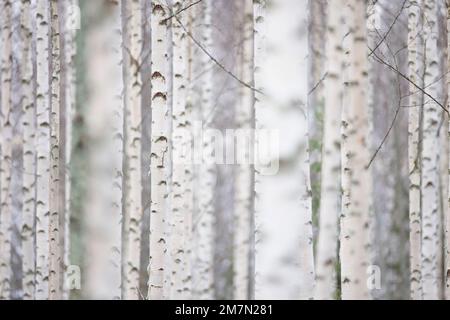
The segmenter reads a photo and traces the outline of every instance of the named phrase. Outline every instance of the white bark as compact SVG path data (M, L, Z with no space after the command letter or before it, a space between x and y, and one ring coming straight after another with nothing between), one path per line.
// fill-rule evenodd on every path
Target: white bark
M192 263L193 241L193 234L192 229L193 225L194 205L194 187L195 167L192 158L187 158L188 163L185 167L185 198L184 209L186 213L185 234L185 258L183 262L184 266L183 280L186 297L191 298L192 296ZM193 128L194 112L193 112L195 97L193 82L194 63L194 59L198 62L194 57L194 44L191 37L187 35L186 46L187 61L186 80L187 89L186 98L186 116L185 129L188 134L187 138L184 142L186 143L186 148L192 148L193 144ZM187 27L187 31L192 35L195 16L194 9L188 12ZM189 4L193 2L190 0Z
M65 100L65 147L65 168L64 172L65 178L65 190L63 227L63 247L61 247L63 263L63 275L62 279L63 283L62 290L63 288L62 296L65 301L69 298L69 290L67 287L67 269L70 264L69 258L70 246L71 188L71 166L72 144L72 123L75 112L75 101L76 79L75 69L76 39L76 12L74 11L78 6L78 0L65 1L65 27L63 35L65 66L65 86L64 90Z
M12 105L12 93L11 89L12 73L12 2L5 0L0 8L2 21L1 30L2 45L1 52L1 116L0 141L1 145L0 188L0 300L6 299L10 299L11 279L12 274L11 265L11 252L12 202L11 188L12 152L12 125L11 121Z
M193 293L195 299L213 299L213 272L214 254L213 250L214 236L214 191L216 183L216 169L215 164L210 161L203 158L199 168L198 178L199 190L198 199L199 211L194 222L194 236L195 256L193 268ZM202 76L201 80L201 113L202 125L204 129L210 128L213 115L213 98L212 94L213 84L213 63L208 56L202 53L201 59L205 71ZM207 0L201 4L201 15L202 19L201 32L201 45L210 53L212 49L212 9L213 1ZM208 158L212 153L213 143L211 135L206 135L197 138L202 139L203 154Z
M444 207L447 207L445 218L444 220L445 224L444 237L445 241L444 245L445 261L444 271L445 281L445 299L450 300L450 189L449 187L447 198L447 202L444 202ZM448 0L446 1L447 9L446 7L447 17L446 15L447 23L447 69L450 68L450 1ZM450 100L450 76L447 74L447 101L446 105L448 105ZM450 153L450 121L449 123L449 131L447 135L448 150ZM448 174L448 185L450 185L450 165L449 163Z
M24 299L28 299L33 300L35 291L35 246L34 242L35 232L34 226L35 222L35 216L36 200L35 195L36 191L35 187L36 171L36 154L35 150L36 140L36 112L34 98L33 64L32 55L32 41L33 31L30 2L26 0L22 0L21 5L21 38L22 42L21 79L23 122L23 191L24 191L21 235L22 239L22 266L23 278L22 283Z
M96 23L88 32L86 42L86 49L89 54L87 61L87 84L89 88L95 88L88 97L87 118L88 135L91 142L88 159L90 167L85 214L87 231L87 255L86 286L87 296L92 299L121 299L121 287L122 205L122 170L123 148L123 121L124 103L123 98L122 53L121 2L92 2L87 5L86 10L95 19L98 14L107 13L101 21ZM134 296L127 296L128 300Z
M249 163L237 164L235 176L235 199L234 254L233 269L234 299L243 300L250 298L250 282L252 278L250 274L251 254L251 238L253 206L253 168ZM242 30L242 40L240 58L240 79L247 84L253 84L253 1L249 0L244 0L242 4L243 18L242 25L238 27ZM239 93L240 94L238 107L236 111L236 124L238 129L249 130L254 127L253 120L254 94L252 90L241 85ZM250 157L251 150L239 150L245 153L246 159Z
M52 53L51 68L52 72L51 81L51 104L50 127L50 195L49 199L50 205L49 228L49 299L61 299L60 274L61 255L59 237L60 197L60 72L61 68L60 55L60 42L58 0L51 0L50 10L51 14L51 33Z
M371 202L371 175L367 166L369 162L369 114L367 97L367 71L366 16L366 6L364 0L349 0L347 9L350 32L347 36L348 40L348 71L346 75L346 88L344 94L342 125L342 187L343 191L342 204L340 246L342 299L370 299L367 282L367 268L369 264L369 214Z
M139 70L141 64L142 42L142 13L141 2L138 0L133 0L128 3L129 10L127 18L127 30L130 42L125 61L127 65L128 76L126 78L126 100L125 104L126 108L125 123L125 153L126 157L125 186L125 204L124 221L125 225L124 270L124 280L123 295L124 299L139 299L140 250L141 224L143 212L142 204L141 159L141 124L142 120L141 111L141 93L142 83Z
M255 299L312 299L314 294L314 267L312 241L311 197L309 169L307 101L307 57L308 53L307 34L307 0L282 0L265 7L265 1L254 1L255 41L255 87L266 94L256 93L255 115L257 132L256 143L257 148L268 142L258 135L259 130L268 129L279 133L279 154L272 154L270 160L275 161L279 160L279 171L269 173L261 172L261 165L256 158L255 187L256 191L255 212L255 243L256 249L255 266L256 272ZM270 48L270 54L265 54L265 47Z
M182 299L188 297L184 282L186 273L187 245L188 236L187 229L191 212L186 210L187 201L190 199L186 197L188 162L186 151L188 137L186 133L186 102L187 76L186 78L188 58L187 52L188 36L184 30L187 24L187 13L182 13L172 20L173 56L173 69L172 73L173 79L172 124L172 149L173 157L171 191L171 211L173 215L171 219L170 248L171 279L170 284L170 299ZM184 7L182 1L176 1L171 9L173 13L180 11Z
M340 137L340 130L342 106L342 71L345 55L342 44L346 29L343 23L342 8L342 3L338 1L331 1L328 6L328 11L326 55L328 63L327 68L327 75L324 81L325 103L322 167L321 173L322 177L320 201L319 234L317 249L317 279L315 299L335 299L337 281L336 276L338 229L338 221L340 210L341 183Z
M410 183L409 187L410 247L410 265L411 299L418 300L422 299L421 284L421 186L420 167L421 163L419 149L420 125L420 117L423 100L423 95L411 83L410 88L411 93L408 112L409 117L408 134L409 138L408 142L409 172ZM409 9L408 29L409 77L412 82L420 85L423 75L423 43L421 21L421 1L411 1L411 5Z
M166 223L168 187L168 168L169 164L168 153L169 146L168 141L170 133L170 124L168 98L168 72L169 68L168 63L169 56L168 51L168 35L167 20L164 20L170 15L166 7L162 1L156 0L152 2L151 31L152 29L152 50L151 54L152 70L152 102L151 106L152 110L151 162L150 168L151 182L151 205L150 228L150 243L149 280L148 296L150 300L163 299L164 276L166 271L166 256L167 252L166 237Z
M439 263L440 248L439 247L439 226L440 226L438 189L439 187L438 143L439 115L438 105L433 101L425 101L424 105L422 151L422 183L421 187L422 199L422 289L423 299L438 299L440 295L439 292L439 282L441 279ZM438 83L435 82L439 76L437 39L438 35L437 28L437 7L435 2L430 0L426 0L424 4L425 37L426 41L425 53L426 57L425 66L424 86L427 87L427 92L434 97L438 97Z
M48 262L49 248L49 203L50 177L49 173L50 163L50 125L49 121L50 117L49 64L49 0L38 0L36 19L36 26L37 40L36 38L37 84L36 110L37 116L37 138L36 155L37 159L36 198L37 203L36 212L36 299L48 299L48 286L49 266Z

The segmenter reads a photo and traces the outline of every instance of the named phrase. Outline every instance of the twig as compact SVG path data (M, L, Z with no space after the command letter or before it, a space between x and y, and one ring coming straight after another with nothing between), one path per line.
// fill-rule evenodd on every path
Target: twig
M261 91L254 87L238 78L236 75L229 70L214 57L203 47L199 41L195 39L191 33L186 28L183 23L179 20L177 16L174 16L174 17L183 29L185 32L200 49L221 69L230 76L238 82L244 86L250 89L263 95L266 95Z
M435 102L439 107L449 115L450 115L450 111L446 108L432 96L422 88L415 83L408 77L391 65L382 59L374 52L373 51L373 56L375 56L377 60L378 61L386 66L390 69L395 72L410 83L425 95Z
M370 49L369 58L373 53L374 55L374 51L377 50L380 45L385 41L387 37L390 33L400 16L406 4L407 0L404 0L400 9L396 16L395 16L394 20L390 26L387 31L382 38L375 47L374 49Z
M189 9L193 6L203 1L204 0L197 0L197 1L192 3L185 7L179 10L170 16L161 21L164 22L166 22L171 19L175 17L181 13Z

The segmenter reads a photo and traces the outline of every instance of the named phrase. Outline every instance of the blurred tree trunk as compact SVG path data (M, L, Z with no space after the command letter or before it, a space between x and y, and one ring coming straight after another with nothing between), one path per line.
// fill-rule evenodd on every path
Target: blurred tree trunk
M253 182L254 178L253 173L252 159L253 153L249 146L253 146L253 141L251 140L242 145L237 146L237 151L244 154L243 163L239 163L239 154L236 157L238 162L236 167L235 180L235 201L234 218L235 222L234 231L234 260L233 269L234 299L243 300L250 298L251 273L252 235L253 193ZM242 12L243 20L238 27L243 31L240 37L241 51L239 54L238 60L240 71L239 77L245 83L253 85L253 2L250 0L244 0L238 8L238 12ZM237 129L242 134L237 139L252 139L254 136L248 136L249 131L254 128L254 94L252 90L241 85L239 88L239 101L235 117Z
M185 174L185 196L184 209L186 216L184 244L184 250L183 273L183 281L186 300L192 297L192 268L193 234L192 229L193 225L194 205L194 177L195 169L192 156L192 153L188 153L189 158L186 159ZM186 47L186 85L185 130L188 135L185 141L185 147L192 151L194 141L193 138L193 94L193 69L194 65L193 61L194 44L188 32L192 37L194 20L194 10L188 11L188 16L186 20L187 24L187 31L185 34L186 39L185 43ZM194 0L190 0L187 4L192 4Z
M22 43L21 70L22 109L23 115L23 179L23 208L21 233L22 243L22 263L23 275L22 279L23 297L25 299L33 300L35 295L35 228L35 218L36 200L35 196L36 192L36 154L35 150L36 142L36 113L34 95L33 55L32 48L33 28L30 2L26 0L21 0L21 39Z
M340 143L340 130L342 106L342 72L345 55L342 44L346 30L341 9L341 2L333 1L328 4L328 18L326 38L327 44L326 48L327 66L327 75L324 81L325 100L323 146L322 159L322 178L320 198L319 233L317 251L316 299L335 299L337 286L336 271L336 266L338 258L338 222L340 210L341 185L340 176L341 172Z
M200 164L198 177L199 189L198 199L199 203L199 212L194 226L195 246L195 258L193 268L193 292L195 299L214 299L214 268L214 192L217 180L217 170L216 165L213 160L214 149L213 136L206 131L211 128L211 124L214 115L213 86L213 63L209 57L203 53L201 57L204 70L204 73L201 79L201 114L203 134L200 138L202 142L202 151L203 158ZM212 12L213 0L205 0L200 4L201 14L197 16L202 18L200 41L201 45L209 52L211 52L213 43L212 34Z
M450 189L449 187L447 198L447 204L444 200L444 205L446 208L444 219L445 225L445 241L444 245L445 261L444 273L445 279L445 299L450 300ZM447 71L450 67L450 0L446 0L446 10L447 44ZM448 107L450 99L450 77L447 73L447 101L445 105ZM447 144L448 142L447 152L450 152L450 121L448 125L449 131L447 134ZM448 185L450 185L450 162L449 164Z
M438 152L439 111L439 106L433 101L424 101L424 108L422 149L422 183L421 188L422 202L422 290L424 299L439 299L440 295L439 284L442 279L441 270L439 263L440 259L439 238L440 219L439 212L439 167ZM439 93L439 76L438 37L437 4L433 1L429 0L425 0L424 6L425 36L426 41L425 54L426 58L425 67L424 87L426 87L429 94L434 97L438 97Z
M93 299L121 299L122 295L121 286L122 275L121 271L122 225L122 190L123 136L123 120L124 106L123 93L124 89L122 64L123 60L122 46L121 2L101 1L89 1L86 5L86 13L90 22L86 35L86 52L89 52L89 59L85 60L87 70L91 70L86 77L87 88L94 88L87 97L87 113L86 122L87 134L90 141L87 158L89 171L86 197L85 216L87 256L86 279L85 291L86 297ZM129 300L135 296L127 296Z
M370 299L366 281L367 277L366 271L369 264L369 213L371 201L371 176L367 166L369 162L369 113L367 101L367 75L366 16L366 5L364 0L349 0L347 11L350 30L346 41L348 53L348 65L347 69L344 96L342 123L342 187L343 191L342 200L340 247L342 299Z
M372 180L373 192L373 206L370 219L371 241L370 247L372 264L378 267L381 272L380 286L371 286L371 292L373 299L407 299L409 295L409 278L403 270L408 268L408 244L409 231L406 222L408 218L408 190L407 153L402 151L399 146L408 145L406 109L400 106L408 103L402 99L408 96L408 83L377 60L378 56L392 65L404 74L408 74L406 50L401 50L408 46L407 29L407 11L405 1L392 2L383 0L372 6L373 10L368 32L370 48L376 50L370 57L369 74L370 88L369 94L371 156L377 151L377 155L373 160L370 167L372 175L377 178ZM380 96L379 91L385 93Z
M63 52L62 56L64 63L62 78L64 84L62 93L63 97L61 103L63 103L62 116L63 120L61 124L62 128L61 134L64 135L63 163L65 168L61 173L63 177L64 201L61 205L64 212L60 221L60 226L61 252L63 272L62 277L62 298L66 301L69 297L69 290L67 287L67 269L70 264L70 222L72 207L71 199L72 183L72 160L73 124L75 113L75 100L76 78L75 70L76 38L76 34L78 19L78 0L64 1L63 10L64 18L63 22L64 30L62 44Z
M36 200L37 204L36 213L36 299L48 299L49 287L48 281L49 277L49 214L50 210L49 203L50 179L50 125L49 121L50 117L50 95L49 72L50 68L49 35L50 30L49 5L49 0L38 0L36 18L36 27L37 41L36 45L37 77L36 110L37 116L37 136L36 159L37 157Z
M325 98L326 90L325 92L324 81L327 74L326 65L326 40L327 16L327 7L329 4L324 0L308 0L309 14L308 39L309 48L308 62L308 103L309 125L310 158L311 176L312 200L312 207L313 221L316 221L319 214L320 206L322 160L324 120ZM314 240L317 240L317 230L318 226L313 224Z
M132 0L127 5L128 9L126 18L127 24L127 36L130 40L128 50L124 60L127 65L126 69L128 73L126 77L126 100L125 104L126 108L125 119L125 179L124 202L125 209L124 214L124 267L124 278L123 295L124 299L139 299L140 240L141 230L141 222L143 214L141 188L142 190L141 171L141 139L142 119L141 108L142 80L140 76L142 45L142 13L141 2L138 0Z
M307 58L308 52L307 25L307 0L285 0L266 6L266 1L254 1L255 40L255 87L259 90L256 94L255 114L256 124L256 142L255 187L256 194L255 211L255 270L256 274L255 299L312 299L314 294L314 270L311 210L311 195L309 169L307 93ZM262 154L270 144L272 149L270 154ZM270 49L270 54L265 54L265 48ZM280 141L278 146L273 145L274 141Z
M152 117L151 156L150 174L151 178L151 205L150 228L150 248L148 298L152 300L162 299L166 268L167 243L166 234L167 205L168 187L168 170L169 162L168 155L170 127L168 96L169 60L169 51L167 18L170 14L161 1L153 1L152 5L151 28L152 49L151 53L152 69L152 95L151 99Z

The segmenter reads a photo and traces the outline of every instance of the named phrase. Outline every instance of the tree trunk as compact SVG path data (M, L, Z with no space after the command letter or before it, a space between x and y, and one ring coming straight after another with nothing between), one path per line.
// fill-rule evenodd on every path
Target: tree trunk
M49 213L50 167L50 125L49 121L50 117L49 65L50 61L49 56L49 4L48 0L39 0L37 5L36 26L37 32L36 54L37 68L36 72L37 76L37 93L36 102L37 124L37 136L36 159L37 157L36 200L37 203L36 212L36 299L47 299L49 289L48 285L49 271Z
M349 0L347 10L350 32L347 36L348 46L348 70L346 74L342 122L342 188L343 192L342 203L340 246L342 299L370 299L366 273L369 262L369 215L371 200L371 175L367 166L369 162L369 144L368 140L369 124L369 113L367 101L367 76L366 11L365 0Z
M447 208L444 222L445 222L445 241L444 245L445 259L444 275L445 277L445 298L450 301L450 187L448 191L449 192L448 196L447 203L444 202ZM447 9L447 17L446 15L447 23L447 69L450 68L450 0L446 1ZM450 76L447 74L447 101L446 106L448 106L450 99ZM449 146L448 150L450 153L450 120L449 123L449 131L447 137ZM450 185L450 165L449 163L448 185Z
M255 274L255 299L311 299L314 294L314 267L312 241L311 196L309 169L307 99L307 62L308 46L306 33L298 30L307 30L307 0L285 0L266 7L266 1L254 1L255 41L255 87L265 93L257 92L255 105L256 133L255 188L256 193L255 210ZM269 155L264 153L264 147L273 147ZM265 47L272 49L270 54L265 54Z
M409 151L410 191L409 195L410 201L410 242L411 292L411 299L418 300L422 298L421 279L421 200L421 179L420 174L421 170L420 151L419 147L421 107L423 103L423 96L420 91L410 96L409 120ZM409 11L409 76L412 81L420 85L423 75L423 40L421 34L421 6L420 1L412 1ZM417 89L411 85L410 91L415 92Z
M433 101L424 101L422 152L422 182L421 186L422 202L422 289L423 299L439 299L440 295L439 288L439 283L442 279L439 263L440 258L439 237L440 220L439 211L439 182L438 145L439 115L438 105ZM437 31L437 6L435 2L430 0L425 0L424 6L425 36L426 41L425 54L426 58L425 65L424 87L431 96L437 97L439 93L439 83L436 83L440 75L438 64Z
M130 42L124 62L128 64L126 68L128 75L126 78L126 92L125 137L125 153L126 157L125 182L125 197L124 201L125 205L124 220L125 241L124 250L124 282L123 293L124 299L139 299L140 249L141 222L143 213L141 188L142 190L141 173L141 124L142 120L141 111L141 94L142 82L139 71L141 65L142 43L142 13L141 2L138 0L133 0L128 3L129 9L127 17L127 33L130 38Z
M160 0L152 2L151 31L152 29L152 49L151 53L152 69L152 95L151 99L152 117L151 158L150 172L151 178L151 206L150 229L150 248L148 298L152 300L163 299L163 290L166 268L167 241L166 236L166 231L168 184L168 168L169 164L168 153L169 146L168 141L170 133L170 125L168 97L169 60L168 46L168 28L167 26L169 13L163 3Z
M317 251L317 272L316 299L335 299L337 282L336 275L336 265L338 261L338 250L337 246L338 238L338 221L340 210L341 184L340 129L342 106L342 71L345 55L342 45L346 30L342 22L343 18L340 1L333 1L329 3L328 12L326 56L328 62L327 75L324 81L325 101L322 164L322 178L320 200L319 233Z
M22 261L23 277L22 281L23 293L23 298L33 300L35 295L35 231L34 227L35 223L36 193L35 183L36 175L36 154L35 150L36 140L36 112L34 100L34 83L33 74L32 43L33 31L30 2L26 0L21 0L21 37L23 46L22 51L21 64L22 68L21 75L22 104L23 120L22 124L23 128L23 190L24 194L23 203L22 226L21 232L22 242Z
M214 273L213 267L214 263L214 253L213 249L214 237L214 193L216 182L216 165L212 159L204 159L212 157L213 137L207 134L203 134L200 138L202 142L202 151L204 156L200 165L198 178L199 188L199 193L198 197L199 205L199 212L194 223L195 239L195 257L193 269L193 289L194 298L203 300L208 299L213 299L214 295L213 285ZM205 70L201 79L201 112L202 126L204 130L210 128L214 113L213 106L213 67L212 62L208 56L202 53L201 59ZM210 53L212 49L212 0L207 0L201 3L201 15L202 19L201 34L201 45Z
M61 68L60 55L60 40L59 23L58 0L52 0L50 5L51 19L51 42L52 53L51 68L52 72L51 81L51 104L50 127L50 191L49 242L49 299L57 300L61 298L60 285L60 265L61 261L60 252L59 234L60 200L60 104L60 72Z
M423 102L423 94L412 85L410 85L411 94L410 98L408 134L409 138L408 145L409 155L409 198L410 202L409 207L410 239L410 268L411 298L415 300L422 300L421 277L421 216L421 162L419 145L420 133L420 124L421 110ZM409 78L419 86L423 76L423 39L421 33L421 0L418 1L411 1L411 5L409 9L408 29L409 71Z
M186 266L185 261L188 258L186 249L187 241L186 227L189 219L190 212L185 210L188 199L185 197L186 185L187 181L186 170L188 165L186 155L186 142L188 138L186 128L186 101L187 77L186 79L188 57L187 54L187 35L185 31L187 19L187 13L180 13L172 22L173 52L173 69L172 74L173 92L172 121L173 125L172 132L172 148L173 158L171 188L171 211L174 215L171 217L170 248L170 267L171 271L170 294L170 299L180 299L187 298L184 281L185 279ZM184 7L182 1L176 1L172 8L172 14L178 12Z
M12 5L10 1L4 0L1 9L2 28L1 33L2 40L1 61L1 129L0 134L1 144L0 191L1 195L0 200L0 299L9 299L10 295L12 270L11 269L11 252L12 202L11 189L12 153L12 125L11 121L12 105L12 93L11 89L12 73L12 31L11 27L12 21Z
M64 10L65 17L63 26L65 27L63 35L64 51L64 83L65 85L63 90L64 100L64 133L65 137L64 154L64 161L65 169L63 170L64 180L64 212L60 227L62 232L59 239L62 239L61 254L63 263L62 288L62 298L65 300L69 299L69 289L67 286L67 269L70 264L70 222L72 206L71 200L72 170L71 166L72 162L72 123L74 119L75 111L75 98L76 80L75 67L76 41L77 16L78 0L65 1Z
M233 266L234 276L233 280L234 288L234 299L241 300L245 300L250 298L250 286L252 279L251 273L252 236L253 192L253 184L254 176L251 155L253 150L248 150L248 143L242 146L238 146L238 152L244 152L245 163L237 163L235 178L235 207L234 262ZM242 52L240 53L239 60L241 72L240 79L247 84L253 85L253 4L251 0L245 0L242 5L243 17L243 23L238 27L244 31L240 39L241 39ZM240 89L239 102L236 112L236 123L238 130L244 135L254 128L254 94L252 90L241 85ZM249 141L252 146L254 141Z
M86 51L90 54L86 62L88 72L86 82L89 88L95 88L87 98L87 133L91 142L88 151L89 168L87 197L85 210L87 247L86 293L88 298L95 299L122 299L121 281L122 211L122 186L123 138L123 119L124 109L123 90L122 49L121 2L101 1L90 1L86 6L86 14L90 15L92 24L86 32ZM96 21L101 13L107 13L100 21ZM126 296L129 300L135 296Z

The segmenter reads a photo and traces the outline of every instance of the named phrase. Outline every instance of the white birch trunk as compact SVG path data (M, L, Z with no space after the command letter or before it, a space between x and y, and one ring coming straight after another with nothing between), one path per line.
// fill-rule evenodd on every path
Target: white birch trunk
M409 176L410 182L409 187L410 247L410 268L411 298L415 300L422 300L421 283L421 184L420 169L421 163L419 149L420 125L420 116L423 99L423 95L411 83L410 88L411 93L408 112L409 117L408 122L408 137ZM421 1L411 1L411 5L409 9L408 28L408 52L409 78L415 83L420 85L423 75L423 40L421 32Z
M64 7L65 11L65 31L63 35L64 48L65 78L65 89L64 87L65 103L65 168L64 172L65 178L65 189L63 229L63 247L61 247L63 263L63 275L62 296L64 300L69 299L69 289L67 286L68 279L67 269L70 264L69 256L70 250L70 240L71 196L71 181L72 177L71 172L72 140L72 123L75 112L76 76L75 71L76 38L77 16L78 0L71 0L66 2Z
M91 19L96 19L98 14L107 13L101 21L94 24L87 34L86 49L89 54L87 61L87 84L89 88L93 88L87 102L88 119L87 125L88 133L91 144L88 157L90 169L85 216L87 231L87 257L86 286L87 296L92 299L121 299L122 295L121 285L122 273L121 275L122 194L123 124L124 102L123 98L122 41L121 12L121 2L92 2L87 5L87 11L92 14ZM128 300L134 296L127 296Z
M50 204L49 229L49 299L56 300L61 299L60 284L60 266L61 260L59 238L60 196L60 71L61 67L60 58L60 40L59 23L58 0L51 0L50 8L51 16L51 33L52 53L51 68L52 72L51 81L51 104L50 127L50 189L49 200Z
M0 188L0 300L6 299L10 299L11 279L12 274L11 265L11 254L12 200L11 196L12 144L12 125L11 121L12 105L12 91L11 89L12 75L12 4L9 0L4 0L0 8L2 24L1 27L2 46L1 51L1 116L0 141L1 145Z
M194 222L195 250L195 256L193 270L193 293L195 299L213 299L214 294L213 285L213 272L214 254L213 250L214 236L214 191L216 183L216 167L214 163L208 159L212 154L213 143L210 135L205 134L201 137L196 137L202 140L202 154L205 155L199 167L198 178L199 193L198 198L199 211ZM213 63L207 55L202 53L201 60L205 71L199 80L201 83L201 112L202 126L204 130L210 128L213 117L213 99L212 95L213 83ZM212 0L208 0L201 2L201 15L197 16L202 18L201 33L200 37L202 46L210 53L212 49Z
M369 162L369 115L367 93L367 71L366 16L366 6L364 0L349 0L347 9L350 32L347 36L348 40L348 69L344 97L342 121L342 186L343 192L342 203L340 247L342 299L370 299L367 281L368 277L366 273L370 261L369 246L369 214L371 202L371 175L367 166Z
M24 196L23 200L22 227L21 233L22 241L22 267L23 277L22 282L23 294L23 298L28 300L33 300L35 292L35 234L34 223L35 225L36 193L35 185L36 173L36 154L35 150L36 140L36 113L34 99L34 82L33 75L32 42L33 31L30 2L26 0L21 0L21 35L22 45L21 76L22 104L23 120L22 124L23 128L23 188Z
M309 170L307 100L307 62L308 48L306 31L307 27L307 0L282 0L265 7L266 1L254 1L255 41L255 87L259 90L263 90L264 95L257 93L255 108L257 154L262 145L270 143L266 137L260 136L260 130L271 130L279 135L279 154L274 153L264 159L272 161L272 169L279 162L278 170L270 171L261 165L261 155L256 154L255 183L256 194L255 211L255 244L256 248L255 267L255 299L312 299L314 294L314 267L312 241L311 198ZM265 47L272 49L270 55L265 53Z
M325 104L322 162L322 177L320 201L319 234L317 249L316 299L335 299L337 282L336 275L338 233L340 208L341 186L340 130L342 106L342 71L345 55L342 44L346 29L343 24L342 5L341 1L331 1L328 6L328 11L326 55L328 63L326 80L324 80Z
M48 290L49 264L48 260L49 252L49 202L50 178L49 170L50 166L50 114L49 59L50 55L49 48L49 0L38 0L36 20L36 28L37 38L36 42L37 80L37 93L36 102L37 124L37 138L36 155L37 159L36 198L37 205L36 210L36 291L35 295L36 299L48 299Z
M140 249L141 224L143 213L142 203L141 160L141 124L142 120L141 111L141 94L142 83L140 73L142 46L142 10L140 0L132 0L128 5L129 9L127 18L127 31L130 38L130 43L125 60L129 74L126 78L127 85L126 100L125 104L126 108L125 121L125 149L126 161L125 184L125 204L124 221L125 225L124 229L125 233L124 262L124 278L123 295L124 299L139 299Z
M152 2L151 30L152 46L151 59L152 67L152 95L151 99L152 117L151 152L151 163L150 167L151 183L151 205L150 228L150 245L148 298L152 300L163 299L164 276L166 271L166 264L167 246L166 231L168 184L168 171L169 162L168 155L170 128L170 124L168 98L168 72L169 68L168 63L169 56L168 51L168 35L167 20L165 20L170 14L162 1L156 0Z
M189 155L191 156L187 158L187 164L185 168L185 210L186 214L185 233L185 253L183 281L185 294L187 298L192 298L192 272L193 233L194 199L194 186L195 168L192 159L192 154ZM186 141L185 139L186 147L192 150L194 139L193 127L194 115L193 109L194 107L195 96L193 83L194 75L194 44L191 37L186 33L187 38L186 43L187 64L186 77L187 92L186 95L186 116L185 129L188 134ZM195 9L188 12L187 27L187 31L192 37L195 14ZM194 1L190 0L189 5Z
M450 189L449 187L447 198L447 202L443 206L447 208L444 221L445 223L444 237L445 241L444 245L445 261L444 271L445 281L445 299L450 301ZM446 15L447 23L447 69L450 68L450 0L446 1L447 9L447 17ZM446 105L449 106L450 96L450 76L447 74L447 101ZM447 143L449 144L448 151L450 151L450 120L449 122L449 131L447 135ZM448 174L448 185L450 185L450 165L449 163Z
M186 275L187 243L188 239L187 228L191 212L186 210L187 201L190 199L186 197L188 161L186 151L188 136L186 129L186 93L187 87L188 39L185 30L187 23L187 13L180 13L176 19L172 19L173 57L173 67L172 76L173 90L172 121L173 125L172 134L172 149L173 157L171 189L171 200L172 206L171 211L174 215L171 219L170 246L170 263L171 270L170 293L170 298L175 300L187 298L185 288ZM184 7L182 1L176 1L172 8L172 14L179 11Z
M440 250L439 245L440 241L439 236L440 221L439 210L439 182L438 145L439 115L439 106L433 101L424 101L422 152L422 182L421 186L422 204L422 258L421 262L422 266L422 293L423 299L438 299L440 296L439 287L439 283L442 279L439 263ZM435 2L430 0L425 0L424 5L425 37L426 41L425 54L426 58L425 67L424 85L431 96L437 97L439 92L439 85L436 81L440 74L438 60L438 45L437 6Z
M241 300L249 299L250 295L250 282L252 278L250 274L251 260L251 238L253 206L253 168L248 161L247 163L238 163L235 173L235 199L234 254L233 271L234 299ZM253 85L253 2L250 0L246 0L242 2L243 22L239 27L242 31L242 38L241 51L239 59L241 72L240 73L240 79L247 84ZM241 85L240 90L240 97L236 112L236 126L244 133L254 128L253 120L254 94L252 90ZM245 153L245 159L251 158L251 150L237 150ZM247 145L239 147L247 149ZM249 142L253 145L253 141Z

